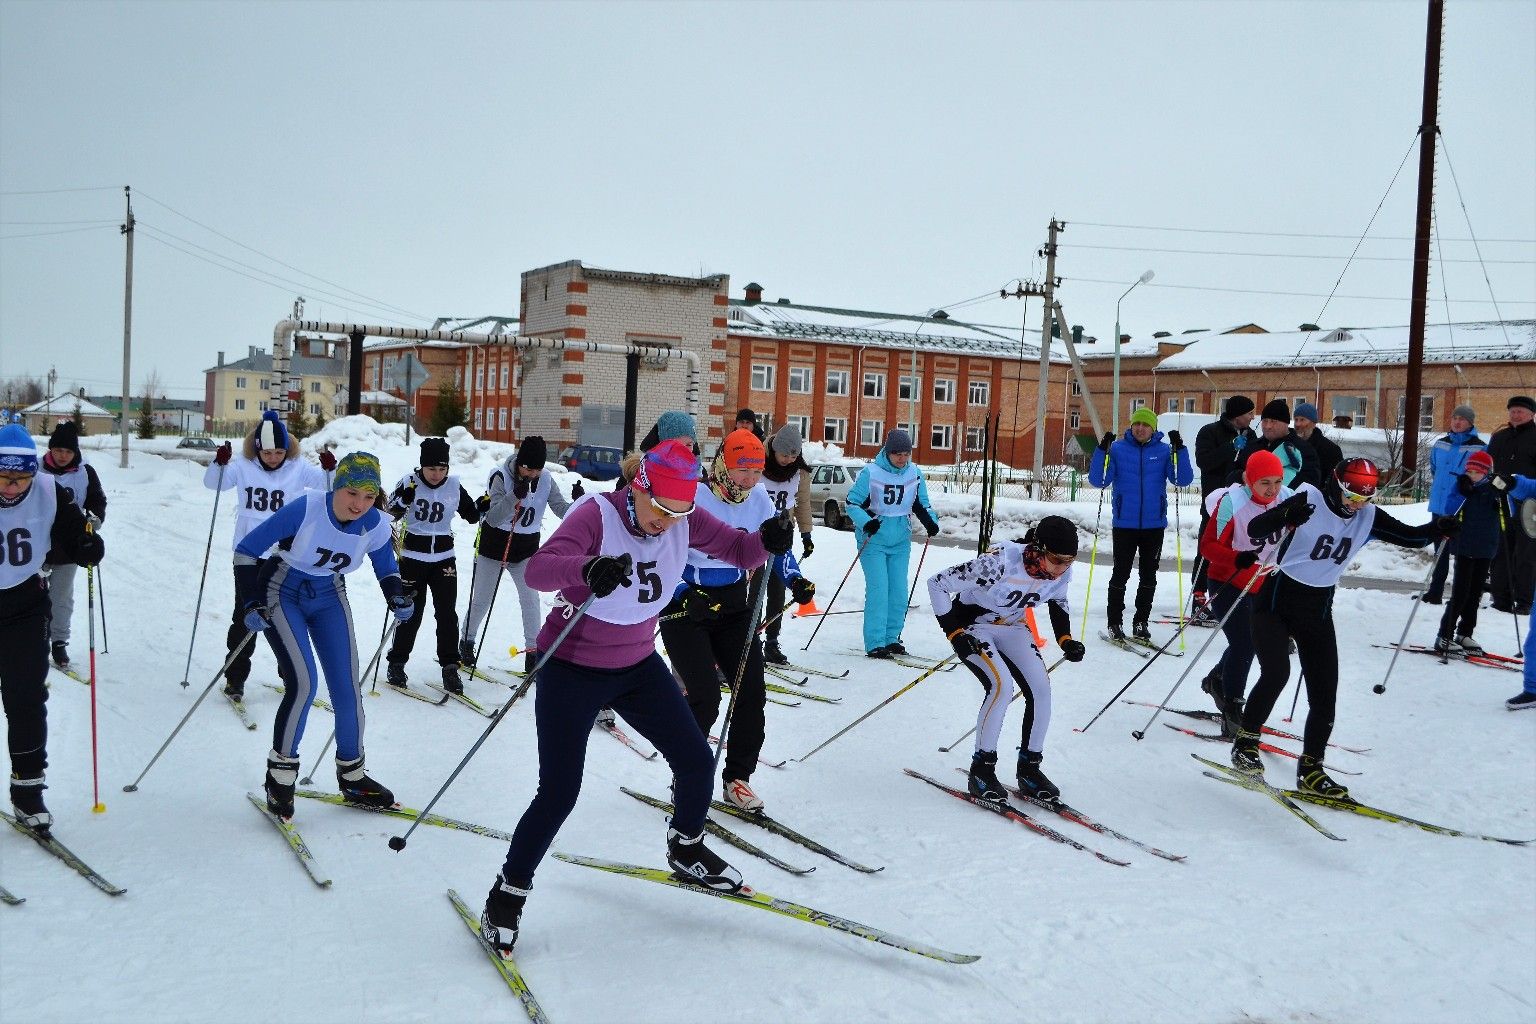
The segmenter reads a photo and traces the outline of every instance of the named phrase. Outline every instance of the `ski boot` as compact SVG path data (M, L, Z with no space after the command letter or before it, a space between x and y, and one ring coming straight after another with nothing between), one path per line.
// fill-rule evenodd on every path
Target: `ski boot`
M885 660L890 660L892 656L888 648L884 647L879 647L866 652L866 657L874 659Z
M51 657L55 665L62 669L68 669L70 666L70 660L67 649L67 642L63 641L53 641L51 644Z
M890 644L886 645L885 649L888 654L894 656L908 656L909 652L899 640Z
M761 812L764 807L764 801L756 795L745 779L725 779L723 783L723 801L742 810L753 812Z
M1004 788L995 775L997 756L996 752L975 752L969 770L967 785L968 792L973 796L989 803L1006 804L1007 800Z
M704 834L702 830L695 836L687 837L674 828L669 827L667 837L667 862L679 880L724 892L739 892L743 886L741 873L706 847L703 842Z
M1017 766L1017 779L1020 792L1024 795L1045 803L1054 804L1060 802L1060 790L1039 768L1043 758L1043 753L1021 750Z
M1464 653L1462 645L1448 636L1436 636L1433 646L1435 652L1447 656L1460 655Z
M531 890L531 885L516 886L506 881L500 871L488 894L485 906L480 917L480 934L498 956L509 960L518 936L521 915L527 897Z
M300 763L298 758L286 757L274 751L269 752L264 786L267 807L271 813L284 820L291 820L295 810L295 788L299 773Z
M474 643L468 638L461 638L459 642L458 649L459 663L473 669L476 665L476 656Z
M1479 656L1483 656L1487 653L1482 646L1470 636L1464 635L1456 636L1455 643L1459 645L1464 654L1475 657Z
M1335 781L1326 773L1322 762L1308 755L1302 755L1298 761L1297 774L1297 789L1304 793L1341 800L1351 800L1347 788Z
M539 661L540 655L537 650L528 650L524 652L524 676L532 674Z
M1235 740L1241 728L1241 721L1245 706L1245 700L1241 698L1235 698L1225 702L1222 712L1221 731L1222 738L1228 740Z
M344 761L338 758L336 763L338 786L345 801L365 806L385 808L392 807L395 801L392 793L367 775L365 769L364 758L360 757L354 761Z
M1126 642L1126 635L1121 624L1117 622L1107 624L1106 630L1107 634L1112 641L1119 642Z
M1150 644L1152 640L1147 619L1143 618L1133 619L1132 636L1137 640Z
M404 662L387 661L386 681L389 685L404 689L409 681L405 671Z
M604 707L597 713L595 724L599 727L606 729L613 729L616 725L616 720L614 711L610 708Z
M42 792L46 787L43 776L25 779L12 775L10 781L10 797L16 822L41 837L49 838L52 818L44 803Z
M1536 693L1523 691L1505 701L1505 707L1511 711L1536 709Z
M1258 745L1260 741L1260 733L1247 731L1239 726L1231 752L1231 763L1238 772L1263 777L1263 765L1259 757Z
M227 680L225 685L222 689L223 694L232 701L239 702L243 701L243 683L238 683L233 681Z
M772 665L788 665L788 659L783 653L776 638L767 641L764 648L764 662Z
M443 665L442 670L442 688L450 694L462 695L464 691L463 681L459 675L457 665Z
M1201 679L1201 690L1211 697L1218 712L1225 716L1227 708L1227 701L1224 694L1221 669L1219 665Z

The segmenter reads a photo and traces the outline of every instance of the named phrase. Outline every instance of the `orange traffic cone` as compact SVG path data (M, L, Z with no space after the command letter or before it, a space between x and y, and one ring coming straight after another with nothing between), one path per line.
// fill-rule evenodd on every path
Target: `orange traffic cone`
M810 617L823 614L822 610L817 607L813 596L811 601L805 604L799 605L793 613L794 617Z

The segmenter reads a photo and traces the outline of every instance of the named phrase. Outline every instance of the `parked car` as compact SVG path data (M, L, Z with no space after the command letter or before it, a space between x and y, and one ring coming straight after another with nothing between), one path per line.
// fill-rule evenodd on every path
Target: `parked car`
M820 517L825 525L834 529L852 529L853 524L846 511L847 496L862 466L858 464L831 463L812 466L811 492L812 515Z
M204 465L211 464L220 442L212 437L200 436L188 436L182 438L176 446L177 450L185 450L183 456Z
M588 479L600 481L617 479L620 475L620 462L623 454L620 448L589 445L576 445L565 449L559 456L559 463L569 470L575 472Z

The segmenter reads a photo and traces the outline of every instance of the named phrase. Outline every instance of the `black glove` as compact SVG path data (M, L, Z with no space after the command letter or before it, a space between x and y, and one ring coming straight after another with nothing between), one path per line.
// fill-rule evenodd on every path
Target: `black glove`
M1076 663L1082 661L1085 655L1085 647L1083 643L1074 639L1068 638L1059 642L1062 653L1066 660Z
M920 504L914 504L913 513L924 527L929 537L935 536L939 531L939 527L931 514L925 507Z
M232 456L232 444L227 441L220 445L216 451L214 458L215 463L221 466L225 466L229 463Z
M578 479L571 488L571 498L573 501L584 496L585 492L582 482Z
M1456 516L1439 515L1432 518L1432 524L1435 530L1443 537L1453 537L1460 531L1462 523Z
M812 535L809 531L801 533L802 547L801 560L807 558L814 552L814 545L812 539Z
M1490 483L1493 488L1502 492L1511 490L1517 485L1517 481L1514 475L1510 474L1497 474L1490 477Z
M956 654L963 660L974 655L985 655L989 650L988 646L968 630L962 630L951 639L951 645Z
M488 494L484 494L474 502L477 511L482 518L487 515L491 504L491 499Z
M680 599L682 609L693 622L700 623L712 622L719 619L721 611L721 604L715 601L703 590L690 586L683 593Z
M74 561L78 565L83 567L94 566L100 563L104 556L104 543L100 535L93 532L88 532L78 542Z
M336 468L337 460L333 453L327 448L321 450L318 457L319 463L323 471L332 472Z
M582 570L582 578L594 595L600 598L608 596L621 585L628 587L632 584L632 558L626 554L622 556L595 556L586 562Z
M974 624L986 612L982 607L961 601L954 601L949 611L937 616L937 621L946 636L953 634Z
M1114 433L1110 431L1106 431L1098 444L1098 448L1103 451L1108 452L1115 439Z
M1172 450L1177 451L1183 449L1184 445L1181 434L1178 430L1171 430L1168 435L1169 442Z
M395 494L399 504L408 507L414 504L416 492L416 484L413 482L395 490Z
M1250 551L1237 552L1234 561L1237 569L1242 570L1248 569L1258 562L1258 552Z
M1282 520L1286 526L1299 527L1305 524L1311 517L1315 510L1304 493L1297 493L1282 503L1280 507L1283 512Z
M512 490L513 495L518 499L524 498L528 495L530 488L530 484L529 480L515 473Z
M880 520L878 516L872 516L864 525L862 528L863 533L868 537L872 537L880 528Z
M793 522L787 513L781 513L763 522L760 527L760 537L765 548L773 555L785 554L791 551L795 534Z
M1456 488L1459 494L1466 496L1471 496L1476 486L1468 475L1462 474L1456 477Z
M789 589L796 604L803 605L810 603L813 599L816 591L815 584L801 575L791 580L789 584Z

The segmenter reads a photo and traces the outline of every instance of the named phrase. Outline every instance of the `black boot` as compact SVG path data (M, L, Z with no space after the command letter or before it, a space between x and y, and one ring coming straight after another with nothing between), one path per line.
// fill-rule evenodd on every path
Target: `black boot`
M285 820L292 819L295 809L295 789L300 767L299 759L285 757L272 750L268 755L266 776L264 787L268 809L275 815Z
M51 644L51 656L53 661L59 668L67 669L70 664L67 648L67 643L64 641L53 641Z
M395 804L393 794L366 774L363 757L353 761L344 761L338 758L336 762L338 785L342 796L347 802L376 807L391 807Z
M526 899L532 889L530 885L516 886L506 881L499 872L489 892L480 920L481 935L497 954L509 959L518 936L520 919Z
M1132 633L1133 637L1144 642L1150 643L1152 638L1150 632L1147 618L1137 618L1133 620Z
M1350 796L1347 788L1335 781L1326 773L1322 762L1308 755L1303 755L1299 758L1297 770L1297 788L1302 792L1342 800L1349 800Z
M1043 753L1021 750L1017 766L1017 778L1020 791L1026 796L1048 803L1060 803L1060 793L1058 788L1039 768L1043 758Z
M1107 623L1107 633L1111 640L1122 642L1126 640L1126 635L1120 622Z
M476 656L474 643L469 638L462 638L459 643L459 661L461 664L472 668L476 666Z
M462 695L464 691L463 683L458 673L458 665L443 665L442 670L442 688L450 693Z
M1219 713L1226 715L1228 703L1224 694L1221 669L1219 665L1201 679L1201 689L1211 697Z
M990 803L1006 804L1007 800L1004 788L995 775L997 760L997 752L975 752L973 756L969 772L967 788L971 795Z
M52 818L44 803L42 792L46 788L43 776L24 779L12 775L10 781L10 796L15 818L20 825L45 838L50 835Z
M387 661L386 682L390 685L403 688L407 685L408 679L404 669L404 662Z
M1221 725L1221 734L1224 739L1235 740L1241 728L1241 721L1245 705L1245 699L1237 698L1225 702Z
M1263 777L1263 764L1259 757L1260 733L1247 731L1239 726L1231 752L1231 762L1234 768L1241 772Z
M703 842L704 831L693 837L686 837L674 828L669 828L667 842L667 862L680 880L719 891L738 892L743 886L742 876L736 869L706 847Z
M540 656L538 650L528 650L524 652L524 676L532 674L538 663Z
M764 659L765 663L776 665L788 665L788 659L783 653L776 638L768 640L764 648Z

